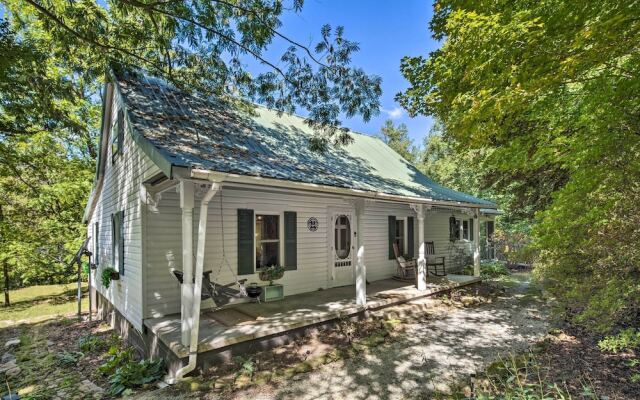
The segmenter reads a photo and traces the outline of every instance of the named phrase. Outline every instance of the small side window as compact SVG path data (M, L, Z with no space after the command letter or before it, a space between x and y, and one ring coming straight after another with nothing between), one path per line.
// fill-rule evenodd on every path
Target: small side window
M112 130L111 137L112 163L115 163L117 155L122 153L123 144L124 138L124 112L122 108L118 110L117 118Z
M469 240L469 221L467 220L465 220L461 223L463 223L463 239L468 240Z

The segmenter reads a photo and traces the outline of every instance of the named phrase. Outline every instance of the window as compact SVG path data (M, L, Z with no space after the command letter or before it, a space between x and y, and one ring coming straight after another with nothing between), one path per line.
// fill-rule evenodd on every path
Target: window
M116 156L122 152L123 143L124 139L124 112L122 108L118 110L117 118L112 130L111 135L112 159L112 163L115 163Z
M279 224L280 220L279 215L256 215L255 232L255 247L256 261L255 265L256 269L267 267L274 265L280 265L280 234Z
M469 240L469 222L468 220L464 220L463 222L462 220L462 238L466 240Z
M112 266L122 275L124 275L124 245L125 247L124 238L124 211L113 214L111 220L112 224Z
M93 264L98 265L99 265L99 222L95 222L93 228L93 255L92 260L93 258Z
M406 253L405 252L405 221L402 219L396 219L395 239L395 243L397 244L399 252L402 254Z
M351 247L351 235L349 217L345 215L341 215L336 218L335 228L334 232L335 236L334 240L335 246L335 250L337 258L342 260L347 258L349 256Z

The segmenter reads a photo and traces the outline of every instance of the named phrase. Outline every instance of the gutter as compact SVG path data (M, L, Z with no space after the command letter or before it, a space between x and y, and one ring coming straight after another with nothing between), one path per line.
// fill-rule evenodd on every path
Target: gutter
M206 234L209 202L219 190L221 186L219 181L212 180L212 185L201 201L199 218L198 237L196 256L196 265L194 274L195 278L194 286L192 320L189 345L189 355L188 364L177 371L174 377L167 379L167 383L173 384L195 369L197 360L201 301L202 285L202 278L204 266L204 262L206 239Z

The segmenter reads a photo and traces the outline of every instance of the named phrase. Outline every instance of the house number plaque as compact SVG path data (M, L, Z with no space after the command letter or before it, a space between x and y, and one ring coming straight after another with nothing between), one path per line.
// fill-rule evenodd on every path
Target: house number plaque
M314 217L310 217L307 222L307 226L309 231L313 232L317 231L319 224L318 220Z

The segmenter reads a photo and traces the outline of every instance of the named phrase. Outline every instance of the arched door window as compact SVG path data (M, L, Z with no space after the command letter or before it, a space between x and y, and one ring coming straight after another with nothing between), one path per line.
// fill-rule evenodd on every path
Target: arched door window
M351 247L351 234L349 217L345 215L340 215L336 218L335 229L335 249L336 255L338 259L345 259L349 256Z

